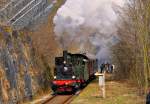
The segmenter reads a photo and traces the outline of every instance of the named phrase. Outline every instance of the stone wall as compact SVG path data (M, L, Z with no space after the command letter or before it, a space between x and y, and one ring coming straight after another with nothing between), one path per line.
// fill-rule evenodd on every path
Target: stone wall
M36 52L34 50L32 43L32 41L29 34L23 34L23 32L17 31L13 31L10 27L6 26L0 26L0 87L0 104L6 102L12 103L18 101L22 101L25 99L32 99L32 95L33 96L39 92L43 87L44 83L44 79L45 79L43 75L45 69L44 64L42 59L40 60L35 59Z

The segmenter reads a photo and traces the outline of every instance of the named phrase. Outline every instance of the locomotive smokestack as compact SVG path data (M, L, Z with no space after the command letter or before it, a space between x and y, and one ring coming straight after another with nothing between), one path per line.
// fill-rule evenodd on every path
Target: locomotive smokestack
M67 50L64 50L63 53L64 61L67 61L67 54L68 54Z

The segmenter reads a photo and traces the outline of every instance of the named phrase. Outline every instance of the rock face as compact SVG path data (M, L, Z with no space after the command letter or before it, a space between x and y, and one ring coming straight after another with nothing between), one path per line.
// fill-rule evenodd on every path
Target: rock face
M35 95L36 95L41 92L49 90L50 80L52 79L52 75L51 73L54 66L51 64L54 64L54 57L59 53L60 53L61 49L58 49L58 45L54 38L53 25L53 18L56 13L58 8L66 1L64 0L56 0L56 3L52 11L49 15L48 22L44 24L35 32L29 32L26 28L20 31L13 31L11 27L7 26L1 26L4 23L0 23L0 75L0 104L14 104L18 102L20 103L25 100L30 100ZM0 8L7 4L11 0L0 0Z
M36 56L36 52L35 52L33 47L31 37L30 39L29 34L23 34L23 32L17 31L13 31L10 27L6 26L0 26L0 104L5 102L6 104L9 103L13 103L24 100L25 99L32 99L32 96L36 94L40 90L44 88L44 85L46 78L44 78L44 70L43 72L44 69L49 70L50 70L49 66L47 65L45 68L45 62L42 60L35 58ZM42 69L43 69L43 70L39 70Z
M0 9L9 2L12 0L0 0Z

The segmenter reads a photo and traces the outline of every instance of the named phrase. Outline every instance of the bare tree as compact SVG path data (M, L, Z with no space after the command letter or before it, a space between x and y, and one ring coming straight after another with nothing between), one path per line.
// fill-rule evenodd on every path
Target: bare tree
M120 21L119 20L120 23L118 27L118 33L120 37L120 39L119 43L115 46L113 51L115 56L115 59L119 60L120 67L122 70L121 69L121 74L123 74L127 77L132 79L133 80L139 85L140 89L144 89L145 93L148 87L149 83L148 82L150 74L150 67L149 52L150 44L149 46L150 36L150 0L130 0L126 5L126 7L122 9L119 13Z

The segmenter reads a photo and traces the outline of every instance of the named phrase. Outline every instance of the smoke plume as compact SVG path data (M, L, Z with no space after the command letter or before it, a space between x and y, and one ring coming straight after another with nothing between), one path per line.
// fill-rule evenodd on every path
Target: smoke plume
M58 10L56 15L54 18L55 29L54 31L56 35L57 39L62 47L62 48L67 49L72 42L76 42L80 45L79 50L81 52L88 52L92 54L95 54L100 60L104 61L108 61L109 59L110 54L109 47L116 43L116 36L117 38L115 24L117 20L117 17L113 9L113 6L116 5L123 6L123 0L74 0L67 0L65 4ZM90 44L90 48L87 48L87 43ZM91 51L90 49L92 49L92 53Z

